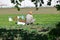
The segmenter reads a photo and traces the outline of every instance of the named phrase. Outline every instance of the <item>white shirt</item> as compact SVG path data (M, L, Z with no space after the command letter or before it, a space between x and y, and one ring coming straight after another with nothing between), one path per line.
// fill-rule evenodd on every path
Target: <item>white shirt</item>
M26 17L26 23L31 23L33 19L33 16L29 14L27 14Z

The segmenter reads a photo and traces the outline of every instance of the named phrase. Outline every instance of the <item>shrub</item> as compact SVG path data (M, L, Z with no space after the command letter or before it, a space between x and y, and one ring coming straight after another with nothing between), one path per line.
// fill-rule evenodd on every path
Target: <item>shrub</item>
M57 5L55 6L58 11L60 11L60 5Z

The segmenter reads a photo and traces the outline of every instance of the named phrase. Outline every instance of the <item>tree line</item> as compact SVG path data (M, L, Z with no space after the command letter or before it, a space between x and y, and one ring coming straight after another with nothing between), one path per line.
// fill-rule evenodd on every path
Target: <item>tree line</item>
M44 4L44 0L31 0L32 3L33 1L37 11L38 9L38 2L41 8L42 4ZM25 0L11 0L11 3L16 4L15 6L19 12L20 10L20 9L18 5L22 6L21 5L21 2ZM47 5L51 6L52 2L51 4L52 0L48 0ZM59 4L54 7L58 9L56 10L60 10L60 5ZM57 3L60 3L60 0L58 0Z

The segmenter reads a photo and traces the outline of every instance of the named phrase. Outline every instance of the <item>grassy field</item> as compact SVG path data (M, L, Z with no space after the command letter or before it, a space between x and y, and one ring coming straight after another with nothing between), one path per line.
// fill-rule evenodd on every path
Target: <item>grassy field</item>
M18 29L16 30L23 29L24 31L28 30L26 31L30 33L35 31L36 32L39 34L42 34L40 33L45 34L47 34L51 29L56 27L55 23L56 25L59 21L60 23L60 12L56 11L56 9L54 8L40 8L37 12L36 10L31 8L32 9L27 8L29 9L20 9L22 10L18 12L16 9L0 9L0 29L3 28L1 29L5 28L9 30L10 29ZM10 17L14 18L14 17L18 16L22 16L22 15L26 16L27 11L33 11L33 15L35 19L34 25L22 25L24 26L20 25L18 25L14 22L16 21L9 22L8 19ZM48 30L44 32L45 31L40 31L45 29L49 29ZM5 31L5 30L4 29L4 31ZM39 36L40 36L41 35L39 35ZM44 38L44 40L45 40L45 39Z
M14 26L13 29L16 25L14 21L13 22L9 22L8 19L10 17L15 18L13 17L24 15L25 17L28 11L32 11L33 13L33 15L35 19L36 20L34 24L36 24L32 27L37 27L39 24L39 27L42 27L40 26L44 27L48 26L52 27L54 25L58 22L60 22L60 12L58 11L54 8L39 8L38 12L37 10L36 12L35 8L23 8L18 12L16 9L12 8L4 8L2 9L1 7L0 12L0 27L4 27L5 25L5 28L10 26L12 28L11 26ZM28 26L26 29L29 28ZM25 29L24 26L23 28ZM36 25L37 23L38 25ZM18 26L18 28L19 28L19 27Z
M33 15L36 20L34 23L34 25L23 25L25 26L15 24L15 22L14 21L10 22L8 20L9 17L12 17L13 18L17 16L21 16L23 14L3 14L5 15L1 14L0 17L0 28L15 29L19 29L28 30L30 32L34 31L38 31L38 32L44 28L48 28L49 26L50 29L55 27L55 23L56 25L59 21L60 23L60 14L33 14ZM26 16L26 14L23 15ZM37 24L39 25L36 25Z
M33 15L36 20L34 24L53 24L60 21L60 14L33 14ZM1 14L0 17L0 26L4 26L8 25L6 26L11 25L15 25L15 24L14 20L13 22L9 22L8 19L10 17L14 18L14 17L23 15L21 14L4 14L6 15ZM26 15L25 13L24 17Z

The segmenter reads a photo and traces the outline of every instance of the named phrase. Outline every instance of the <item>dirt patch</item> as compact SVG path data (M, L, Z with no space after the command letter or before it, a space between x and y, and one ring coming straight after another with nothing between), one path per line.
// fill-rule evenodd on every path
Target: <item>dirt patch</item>
M39 10L37 12L35 8L21 8L20 11L16 11L18 10L15 8L0 8L0 14L25 14L29 12L27 11L31 11L35 14L59 14L60 12L55 9L57 8L52 7L48 7L42 8L43 7L39 8Z

